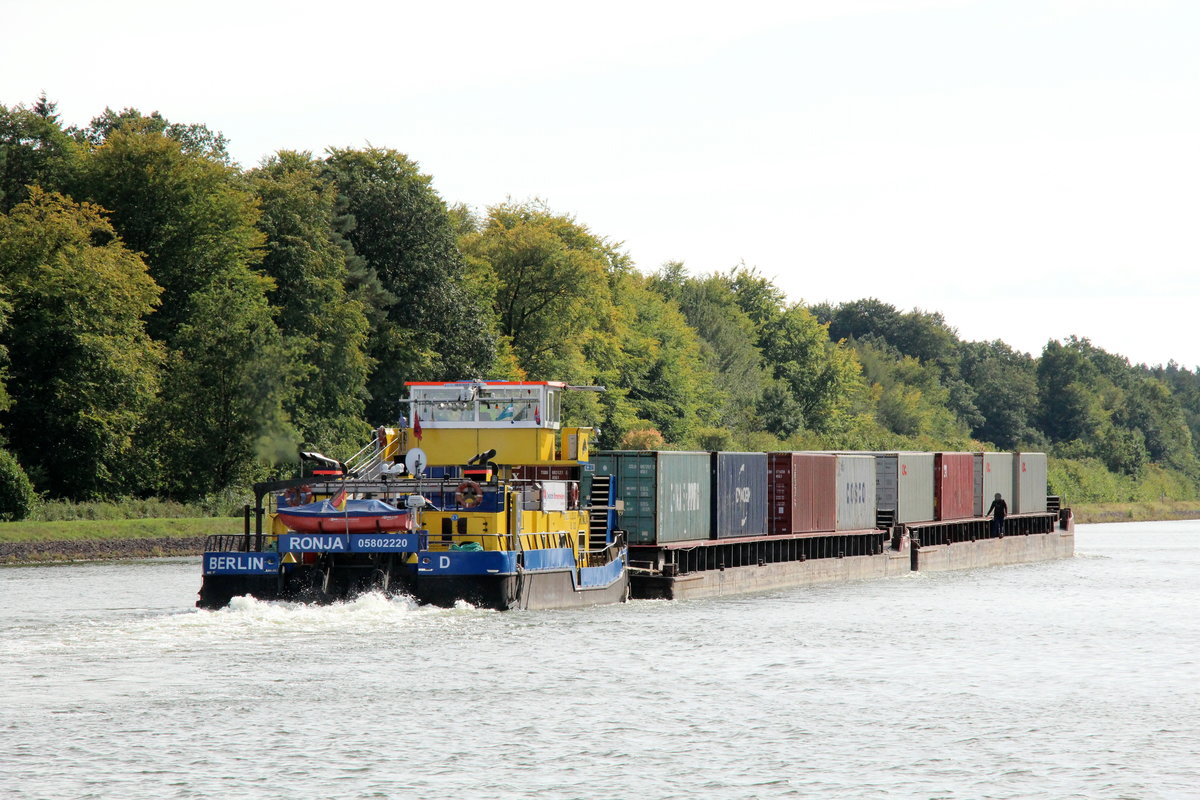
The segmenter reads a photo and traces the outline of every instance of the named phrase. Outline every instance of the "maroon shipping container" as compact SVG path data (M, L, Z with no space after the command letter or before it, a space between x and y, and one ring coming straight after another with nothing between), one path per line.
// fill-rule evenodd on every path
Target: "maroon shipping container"
M837 499L836 484L837 459L835 455L785 452L768 453L768 531L772 534L788 534L834 530L836 526Z
M564 481L579 480L579 468L572 466L541 466L519 465L512 467L512 477L519 480L554 481Z
M970 453L951 453L943 452L935 454L934 472L935 478L935 518L939 520L949 520L974 517L974 455Z

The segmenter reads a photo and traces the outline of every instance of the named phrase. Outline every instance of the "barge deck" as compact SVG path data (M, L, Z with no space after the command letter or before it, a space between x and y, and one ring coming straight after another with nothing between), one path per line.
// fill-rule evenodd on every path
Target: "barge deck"
M1073 557L1074 551L1074 525L1070 509L1007 517L1004 535L994 535L988 518L897 525L887 530L826 532L630 546L630 596L639 599L689 599L848 581L893 577L914 571L941 571L1020 564Z

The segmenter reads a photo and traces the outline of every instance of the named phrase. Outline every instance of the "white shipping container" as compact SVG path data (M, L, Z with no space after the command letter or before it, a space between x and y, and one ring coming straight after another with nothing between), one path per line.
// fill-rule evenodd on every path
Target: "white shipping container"
M876 496L875 457L870 455L858 455L838 454L836 475L837 511L836 530L869 530L875 528Z
M1013 488L1014 500L1009 502L1009 513L1034 513L1046 511L1046 504L1048 477L1048 466L1046 453L1031 453L1015 452L1013 456Z
M994 498L995 493L999 493L1009 506L1010 513L1015 513L1015 499L1013 489L1013 453L984 452L975 454L976 473L975 478L976 491L974 512L976 516L983 516Z

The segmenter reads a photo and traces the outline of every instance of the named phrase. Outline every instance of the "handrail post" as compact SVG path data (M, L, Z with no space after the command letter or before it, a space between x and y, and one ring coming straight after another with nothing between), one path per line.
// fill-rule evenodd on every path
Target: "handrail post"
M245 503L243 508L244 526L244 551L249 552L250 538L250 505Z
M262 506L265 492L256 485L255 493L256 497L256 502L255 513L256 517L255 530L255 552L262 552L263 542L263 531L262 526L264 510Z

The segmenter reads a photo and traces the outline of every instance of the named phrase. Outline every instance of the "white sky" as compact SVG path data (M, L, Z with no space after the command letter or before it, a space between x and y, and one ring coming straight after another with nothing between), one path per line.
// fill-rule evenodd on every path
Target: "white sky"
M772 278L795 300L840 302L872 295L900 307L941 311L965 340L999 339L1036 355L1048 339L1075 334L1138 362L1200 365L1200 337L1192 335L1200 301L1200 3L1147 0L817 0L786 3L524 2L209 2L0 0L0 104L30 103L45 89L67 124L84 124L107 106L158 110L174 122L203 122L229 136L234 157L245 167L278 150L374 145L394 147L418 161L446 201L485 205L536 196L625 247L644 272L681 259L693 274L727 269L742 261Z

